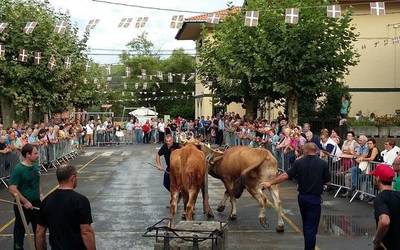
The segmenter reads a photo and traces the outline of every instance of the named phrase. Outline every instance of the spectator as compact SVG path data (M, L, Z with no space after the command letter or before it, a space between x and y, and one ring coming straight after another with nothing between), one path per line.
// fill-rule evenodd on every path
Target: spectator
M384 144L385 150L383 151L381 155L383 159L383 162L387 163L388 165L392 165L393 161L395 160L398 155L400 151L400 148L396 146L396 143L394 139L393 138L389 138Z
M142 127L143 135L143 142L144 144L148 144L150 141L151 126L149 121L148 119Z
M85 249L92 250L96 249L95 244L95 238L94 231L91 225L93 221L92 220L91 210L89 200L84 196L74 191L77 186L77 172L74 166L64 166L57 169L56 173L59 184L59 188L44 199L40 209L40 213L38 221L36 244L37 250L42 250L46 249L46 230L49 229L49 238L51 249Z
M397 175L397 177L394 182L393 189L396 191L400 191L400 156L398 156L394 161L392 165L392 166L394 170Z
M337 162L340 158L342 152L338 145L329 137L329 133L327 129L323 129L321 132L320 136L321 142L321 150L320 154L322 158L326 158L331 159L334 161L332 162Z
M23 161L16 165L11 174L10 181L9 191L12 195L17 194L23 206L23 212L28 224L31 223L34 234L35 234L37 225L38 211L33 209L34 206L39 208L40 202L44 197L41 193L40 184L40 174L39 172L40 168L35 163L39 157L37 148L31 144L27 144L22 148L21 153L23 157ZM14 249L23 249L24 243L25 229L17 205L14 206L15 219L13 236L14 234Z
M91 121L90 121L86 124L85 129L86 127L86 136L87 146L91 146L94 145L93 136L95 127L94 126L93 122Z
M160 119L160 122L158 124L159 142L160 143L164 143L165 133L165 124L163 119Z
M7 139L5 135L0 135L0 152L1 154L5 154L11 152L12 150L8 147L7 147L6 143L6 139Z
M136 143L139 144L141 143L143 139L143 135L142 126L139 120L137 118L134 125L135 133Z
M346 96L342 96L341 103L340 116L342 119L346 119L348 114L349 108L349 98Z
M134 124L132 118L131 120L127 122L126 126L127 134L127 139L128 143L134 144L133 143L133 134Z

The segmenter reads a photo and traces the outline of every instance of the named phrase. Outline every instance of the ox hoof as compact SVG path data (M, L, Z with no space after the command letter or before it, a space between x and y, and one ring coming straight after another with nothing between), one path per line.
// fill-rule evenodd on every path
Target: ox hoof
M276 228L276 232L281 233L285 232L284 231L284 225L278 225Z
M233 215L230 215L229 219L233 221L237 219L237 215L235 214L231 214Z
M268 226L267 222L266 217L259 217L259 222L261 225L262 226L265 228Z
M217 209L218 212L223 212L225 210L225 206L221 205L223 206L218 206Z

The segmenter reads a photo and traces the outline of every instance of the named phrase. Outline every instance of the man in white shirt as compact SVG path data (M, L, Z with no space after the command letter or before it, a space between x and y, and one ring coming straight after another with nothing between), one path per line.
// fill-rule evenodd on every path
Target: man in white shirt
M133 132L134 124L132 118L126 125L127 134L128 142L129 143L133 144L133 140L134 140L133 136Z
M160 119L160 122L158 124L159 140L160 143L164 143L165 129L165 124L163 120L164 119Z
M89 146L93 145L93 140L94 126L92 121L90 121L86 124L85 129L86 127L86 136L87 146Z
M398 155L400 151L400 149L396 144L395 140L391 138L389 138L384 144L385 149L381 154L383 158L383 161L389 165L392 165L394 161Z

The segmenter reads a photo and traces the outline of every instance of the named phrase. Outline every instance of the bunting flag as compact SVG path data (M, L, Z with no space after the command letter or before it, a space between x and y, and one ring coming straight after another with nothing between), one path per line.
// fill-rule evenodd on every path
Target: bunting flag
M131 96L134 96L134 93L132 92L130 92Z
M56 65L56 60L54 56L55 55L51 55L49 62L48 67L50 70L53 70Z
M34 21L32 22L27 22L23 30L25 32L23 33L30 34L31 34L37 25L38 23Z
M162 82L163 78L163 73L160 71L157 72L157 76Z
M341 16L341 6L339 5L329 5L331 6L327 6L327 16L331 18L340 18Z
M191 73L189 79L188 77L187 81L191 81L195 79L195 73Z
M188 83L186 81L185 83L186 77L186 76L187 75L183 74L182 75L181 83L185 85Z
M131 69L128 67L126 67L126 72L125 70L126 74L126 77L129 78L131 73Z
M0 34L8 27L8 23L0 22Z
M135 25L135 28L144 28L147 23L147 22L149 18L147 17L138 17Z
M209 13L207 17L207 22L213 24L218 24L220 21L220 17L215 13Z
M107 71L108 75L111 75L111 64L108 64L107 67Z
M173 78L172 73L168 73L168 82L171 83L173 82Z
M145 89L146 91L148 83L146 82L144 82L143 85L143 89Z
M160 88L160 84L157 82L155 82L156 86L159 88Z
M68 25L68 22L66 21L59 21L56 25L54 29L54 32L58 34L64 34Z
M18 61L23 62L27 62L28 58L28 53L26 49L20 49L18 59Z
M40 52L34 52L34 65L39 65L42 58L41 54L43 53Z
M123 18L120 22L118 26L119 28L123 27L121 28L128 28L132 22L133 20L133 18Z
M299 9L297 8L288 8L290 9L286 9L285 18L285 22L291 24L297 24L299 20Z
M107 77L107 82L111 82L112 81L112 77L110 76Z
M85 67L86 71L87 73L90 67L91 67L90 62L87 62Z
M147 76L146 78L147 75L146 74L146 69L141 69L141 78L142 80L146 80Z
M135 83L135 89L138 89L139 87L139 83Z
M1 44L0 45L0 59L3 59L5 56L5 45Z
M101 21L98 19L91 19L87 25L85 29L87 33L89 30L96 28L94 27Z
M124 92L120 93L123 95L121 96L125 96L125 93Z
M380 16L378 15L383 15L387 14L385 12L385 2L370 2L370 5L371 15L375 15Z
M71 65L71 61L70 57L66 57L65 63L65 67L66 69L70 69Z
M179 29L182 27L183 23L184 16L182 15L175 15L171 17L173 18L172 19L170 24L170 28Z
M123 84L125 91L127 88L127 83L125 81Z
M246 11L245 18L245 26L251 27L255 27L258 26L259 12L260 11Z

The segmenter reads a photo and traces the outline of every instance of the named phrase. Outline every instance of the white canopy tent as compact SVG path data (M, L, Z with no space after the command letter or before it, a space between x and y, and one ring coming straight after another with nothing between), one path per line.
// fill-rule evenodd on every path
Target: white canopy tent
M157 118L158 113L153 110L149 108L144 107L140 107L128 113L131 115L137 117L140 123L143 123L152 118Z

